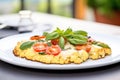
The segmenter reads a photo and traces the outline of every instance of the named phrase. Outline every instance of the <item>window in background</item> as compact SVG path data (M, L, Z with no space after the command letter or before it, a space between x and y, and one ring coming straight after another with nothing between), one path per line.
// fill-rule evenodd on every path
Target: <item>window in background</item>
M25 4L25 9L33 11L46 12L47 12L47 0L25 0L24 6Z
M54 14L68 17L72 17L73 16L72 12L73 14L72 4L73 0L51 0L51 10L52 14Z
M72 10L73 12L72 7L72 1L74 0L25 0L25 9L32 10L33 11L46 12L50 12L52 14L64 16L68 17L72 17ZM48 3L49 2L51 3ZM48 10L49 9L51 10Z
M19 11L20 9L20 4L19 6L20 2L19 0L0 0L0 14L4 14L15 13Z
M57 15L69 17L73 17L73 10L72 3L73 5L73 0L4 0L0 0L0 7L1 5L0 9L0 13L2 14L5 14L19 12L20 9L23 9L23 8L24 7L24 9L33 11L43 12L45 13L49 13ZM25 6L22 6L21 5L21 1L23 1L23 4L22 5L23 5Z

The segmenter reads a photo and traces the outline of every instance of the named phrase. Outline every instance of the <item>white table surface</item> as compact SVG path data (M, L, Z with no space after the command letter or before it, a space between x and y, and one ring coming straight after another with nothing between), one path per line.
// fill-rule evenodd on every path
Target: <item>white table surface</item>
M38 70L23 68L15 66L5 63L1 61L0 62L0 80L120 80L120 63L115 64L104 67L96 68L95 69L83 70L65 71L58 71L42 70ZM89 32L100 33L109 35L113 35L119 37L120 37L120 26L118 26L103 24L94 22L79 20L74 19L70 18L68 18L52 15L40 13L33 13L32 18L35 23L44 24L49 24L53 25L53 30L56 27L60 27L62 29L66 29L64 28L70 27L74 29L75 30L79 29L78 28ZM0 16L0 21L4 18L10 18L14 21L20 17L16 14L12 14L10 15L4 15Z

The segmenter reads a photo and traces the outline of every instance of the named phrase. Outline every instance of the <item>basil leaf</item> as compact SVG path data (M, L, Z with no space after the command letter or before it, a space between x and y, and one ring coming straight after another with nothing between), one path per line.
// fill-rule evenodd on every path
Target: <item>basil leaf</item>
M68 39L69 42L74 45L79 44L86 44L87 42L87 40L76 39L74 38L72 39Z
M102 47L105 48L110 48L107 44L101 43L97 44L97 45Z
M65 41L63 37L60 37L59 41L59 45L61 49L65 49L64 48Z
M95 42L92 44L105 48L109 48L110 50L110 48L107 44L99 42Z
M87 40L87 37L82 35L72 35L71 38L73 38L83 40Z
M20 47L21 50L24 50L31 47L35 42L28 41L23 43L22 44Z
M59 36L58 32L53 32L46 35L46 40L50 40L58 38Z
M49 33L47 32L45 32L44 31L43 36L45 36Z
M63 36L65 37L64 38L68 39L71 38L72 38L72 34L67 34Z
M64 30L62 30L57 27L57 29L53 32L56 32L60 35L62 36L64 32Z
M74 34L86 36L89 34L85 31L81 30L76 30L78 31L74 31Z
M71 28L68 28L64 33L64 35L72 34L73 33Z
M54 31L60 33L61 33L61 30L57 27L58 28Z

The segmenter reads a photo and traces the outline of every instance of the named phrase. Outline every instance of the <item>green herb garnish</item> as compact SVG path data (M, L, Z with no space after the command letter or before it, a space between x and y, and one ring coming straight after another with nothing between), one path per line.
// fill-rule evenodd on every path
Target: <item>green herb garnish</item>
M38 54L45 55L45 52L38 52L40 53Z
M47 41L50 40L58 38L59 36L58 32L53 32L51 33L50 33L46 35L46 39Z
M85 31L81 30L76 30L78 31L74 31L74 34L86 36L89 34Z
M74 45L79 44L86 44L87 42L87 32L86 32L82 30L72 31L72 29L70 28L66 29L65 31L58 28L56 30L46 35L46 39L47 41L50 40L55 39L59 39L59 46L63 49L64 49L65 39L70 43Z
M105 48L109 48L110 50L110 48L107 44L100 42L94 41L92 44Z
M22 43L22 45L20 47L21 50L24 50L29 48L36 42L30 41L29 41Z
M59 42L59 46L62 48L60 49L64 49L64 47L65 41L63 37L60 37Z
M44 31L43 36L45 36L49 33L47 32L45 32Z

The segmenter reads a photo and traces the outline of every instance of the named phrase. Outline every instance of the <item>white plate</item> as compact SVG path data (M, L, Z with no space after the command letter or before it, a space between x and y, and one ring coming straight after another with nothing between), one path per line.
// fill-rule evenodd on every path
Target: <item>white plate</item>
M90 34L94 39L105 42L106 43L112 48L112 55L106 57L102 59L96 60L89 60L81 64L67 64L63 65L55 64L45 64L37 62L30 61L25 59L14 56L12 51L18 41L26 39L29 39L29 37L35 34L29 33L25 34L21 34L8 37L5 38L0 40L0 58L1 60L6 62L12 64L19 66L31 68L42 69L48 69L59 70L64 69L62 70L77 69L84 69L97 67L113 64L119 62L120 62L120 48L119 50L120 42L120 38L119 38L112 36L105 35L99 34Z

